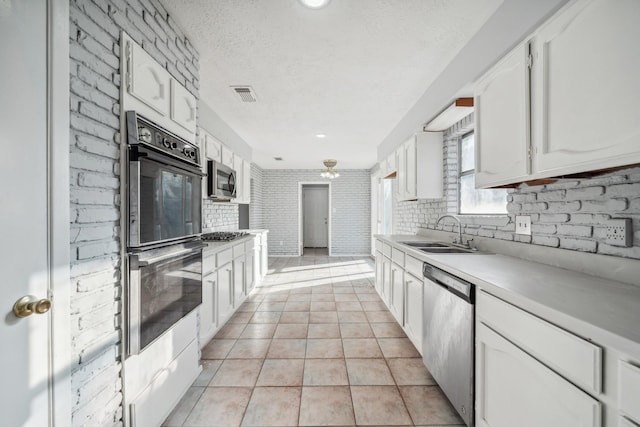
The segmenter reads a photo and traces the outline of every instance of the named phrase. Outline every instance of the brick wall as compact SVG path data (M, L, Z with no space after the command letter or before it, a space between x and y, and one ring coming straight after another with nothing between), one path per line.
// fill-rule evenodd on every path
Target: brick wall
M519 188L509 191L507 198L507 216L460 216L466 234L585 252L596 253L636 259L640 259L640 168L629 168L597 177L581 179L564 179L552 184L530 187L523 184ZM437 218L446 213L457 213L458 143L460 136L473 128L473 114L445 132L444 155L445 198L441 200L422 200L406 202L399 202L394 205L395 233L414 234L421 228L434 229ZM609 218L632 218L634 233L633 247L625 248L605 244L605 225ZM532 223L532 236L515 235L515 215L530 215ZM440 224L439 229L453 230L453 226L449 222Z
M249 227L252 229L265 229L264 221L263 206L264 202L263 193L263 182L264 170L257 165L253 163L251 165L251 187L250 194L251 202L249 207L250 213L250 222Z
M120 30L124 30L198 98L198 54L158 0L70 0L70 134L71 264L72 378L73 410L72 425L77 426L122 425L122 391L120 351L122 335L121 328L122 296L120 237L120 102Z
M234 230L238 230L239 218L238 204L214 202L206 199L203 202L203 229L214 229L223 231Z
M332 215L331 245L333 255L366 254L370 252L370 174L368 170L340 170L340 177L331 181L331 204L334 211ZM264 225L269 231L269 255L296 255L298 251L298 235L299 231L298 206L299 182L330 182L319 177L321 170L268 170L263 170L263 198L262 202Z

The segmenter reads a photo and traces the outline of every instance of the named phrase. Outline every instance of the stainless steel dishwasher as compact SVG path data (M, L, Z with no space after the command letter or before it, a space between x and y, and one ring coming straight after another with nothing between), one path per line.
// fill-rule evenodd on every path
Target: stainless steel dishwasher
M474 424L474 286L467 282L427 263L423 263L424 291L423 362L468 427Z

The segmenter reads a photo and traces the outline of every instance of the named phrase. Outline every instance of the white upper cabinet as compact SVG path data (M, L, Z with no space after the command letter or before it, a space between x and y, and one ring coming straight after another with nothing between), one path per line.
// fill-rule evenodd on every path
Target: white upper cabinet
M214 137L208 133L204 133L205 139L205 144L206 158L210 160L214 160L221 163L222 157L222 144Z
M443 194L443 132L423 132L411 137L396 150L398 160L397 165L398 196L400 200L408 200L441 198Z
M488 187L519 183L524 181L549 178L640 163L640 104L636 101L640 89L640 56L636 45L640 35L637 19L640 15L640 2L636 0L577 0L571 2L481 78L475 85L476 131L476 187Z
M640 2L636 0L585 0L574 3L540 29L533 39L534 66L532 74L534 162L534 172L549 176L620 166L640 162L640 104L637 97L640 92L640 56L637 44L640 39Z
M195 133L196 129L196 98L186 88L179 84L176 80L172 79L171 82L171 100L171 118L187 130L191 132Z
M171 77L169 73L137 44L131 41L129 44L131 62L129 72L129 93L145 104L164 116L168 116L170 111L170 83Z
M475 179L477 188L482 188L527 180L530 172L530 161L529 150L530 138L529 89L528 44L524 43L514 50L489 71L475 86L475 153L476 163Z
M122 33L121 50L123 61L121 61L121 71L123 78L122 105L123 111L133 110L148 119L179 136L191 142L196 142L197 102L196 97L170 75L163 65L154 60L143 48L130 38L126 33Z
M233 169L234 167L234 153L229 149L223 145L222 148L222 163L227 166Z

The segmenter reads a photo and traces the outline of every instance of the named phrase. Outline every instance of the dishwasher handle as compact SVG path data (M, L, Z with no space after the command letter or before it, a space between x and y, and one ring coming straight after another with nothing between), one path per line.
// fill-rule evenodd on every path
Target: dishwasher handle
M474 304L475 298L475 289L474 285L434 266L425 262L423 265L423 276L428 279L464 300L470 304Z

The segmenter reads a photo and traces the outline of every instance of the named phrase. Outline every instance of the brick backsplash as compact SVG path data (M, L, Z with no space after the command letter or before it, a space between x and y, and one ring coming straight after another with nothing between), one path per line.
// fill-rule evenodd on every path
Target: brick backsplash
M214 202L206 199L203 202L203 229L232 230L237 230L239 222L238 211L238 204Z
M340 170L340 177L331 181L320 179L320 170L279 169L275 170L265 169L262 174L262 203L264 228L268 229L269 255L298 255L299 222L298 217L299 183L331 183L331 202L334 212L332 213L331 248L333 255L370 254L370 170Z
M635 167L617 171L591 178L563 179L551 184L536 186L521 185L517 188L509 191L507 198L507 215L493 216L460 215L465 234L565 249L631 258L640 259L640 168ZM394 203L394 224L396 234L415 234L420 228L433 229L438 218L444 214L456 214L458 203L458 144L460 136L473 128L473 114L448 129L445 135L443 154L444 158L445 198L437 200L422 200ZM633 246L626 248L605 244L606 221L612 218L631 218L634 231ZM532 236L515 235L515 215L530 215L532 224ZM453 230L454 226L448 222L439 224L438 229Z
M120 348L122 344L121 316L122 312L120 198L120 83L120 33L123 29L198 98L198 54L158 0L70 0L70 128L71 272L71 334L72 350L71 371L73 426L122 426L122 389Z
M250 198L251 202L249 207L250 217L250 224L249 225L251 229L265 229L263 209L264 200L263 195L263 190L264 170L255 164L251 164L251 183Z

